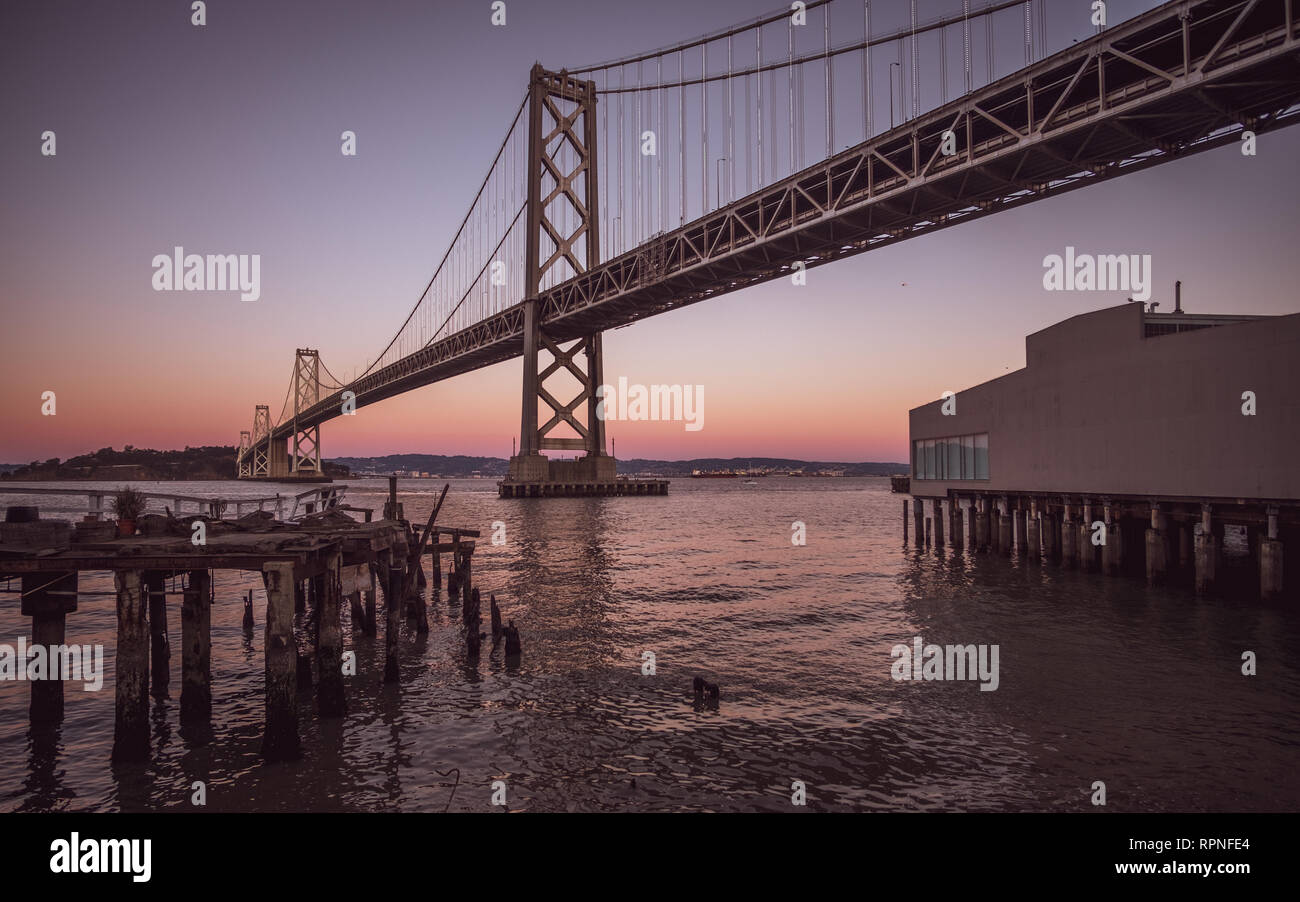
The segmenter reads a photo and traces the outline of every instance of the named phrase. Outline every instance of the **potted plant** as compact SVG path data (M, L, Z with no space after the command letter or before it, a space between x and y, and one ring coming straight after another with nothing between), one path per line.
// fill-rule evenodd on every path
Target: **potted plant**
M119 537L127 537L135 534L136 522L145 510L146 500L141 492L129 487L121 487L111 502L117 521Z

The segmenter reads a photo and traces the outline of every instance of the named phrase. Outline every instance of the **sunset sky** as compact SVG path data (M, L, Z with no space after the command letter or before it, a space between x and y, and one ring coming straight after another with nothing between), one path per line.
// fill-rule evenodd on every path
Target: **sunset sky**
M556 70L667 45L772 11L775 2L508 0L508 26L491 27L489 2L209 2L207 26L192 27L188 2L110 4L8 0L0 9L0 189L0 293L4 339L0 365L0 463L70 456L109 445L163 448L235 443L260 402L280 410L297 347L317 347L330 371L347 378L381 350L419 297L519 104L534 60ZM1193 312L1279 314L1299 311L1300 257L1293 248L1300 207L1300 130L1261 135L1257 157L1223 148L813 270L804 289L781 280L660 316L604 336L606 381L704 385L705 429L688 433L681 423L610 423L619 458L769 457L907 461L907 409L1024 365L1024 335L1075 314L1124 302L1124 292L1048 292L1042 288L1043 258L1072 245L1081 252L1151 254L1159 309L1171 310L1174 279L1182 279L1184 307ZM519 427L521 361L514 360L383 402L322 427L325 457L411 452L508 456ZM262 257L262 298L246 304L231 292L153 292L151 259L179 245L198 253L257 253ZM1083 1L1048 5L1051 43L1089 34ZM1154 4L1116 0L1108 5L1112 24ZM960 0L921 0L923 19L960 9ZM347 128L358 133L358 156L341 156L338 135ZM57 157L42 156L40 135L57 132ZM40 415L44 391L57 394L57 415ZM903 0L877 0L872 9L907 10Z

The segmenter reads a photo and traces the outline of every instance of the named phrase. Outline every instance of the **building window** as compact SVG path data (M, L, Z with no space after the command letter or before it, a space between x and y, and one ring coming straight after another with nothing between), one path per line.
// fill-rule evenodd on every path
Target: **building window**
M923 480L942 480L957 481L988 480L989 473L988 433L975 434L913 441L913 478Z

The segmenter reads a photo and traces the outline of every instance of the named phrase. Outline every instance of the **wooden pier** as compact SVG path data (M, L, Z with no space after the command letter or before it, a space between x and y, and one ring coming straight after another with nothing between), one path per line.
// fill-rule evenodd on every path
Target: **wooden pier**
M422 536L401 516L372 520L369 511L333 504L290 522L276 520L269 511L251 513L239 519L170 518L152 534L106 539L99 532L72 531L67 521L45 520L6 523L0 546L0 578L12 593L20 581L21 613L32 618L32 645L64 646L66 617L76 612L80 573L105 570L114 574L117 616L114 760L144 759L150 752L149 694L152 670L155 691L165 691L169 676L167 580L181 580L181 721L203 720L211 717L211 607L215 602L213 571L230 570L261 573L266 595L264 612L265 724L262 752L267 761L299 756L298 707L303 688L314 685L319 717L341 717L346 711L346 690L342 664L341 605L350 600L354 629L367 636L377 635L376 594L381 592L384 604L385 682L398 682L398 633L404 613L421 633L428 630L426 604L441 588L441 554L450 554L449 595L454 587L470 597L475 530L435 527L431 516ZM30 716L33 722L60 721L63 713L63 681L57 678L32 681ZM295 615L307 614L315 639L295 640ZM245 598L223 599L245 607L245 628L251 628L252 592ZM192 523L204 522L205 543L193 544ZM424 555L432 555L434 579L428 584L421 563ZM394 491L384 512L401 514ZM364 513L364 521L348 516L348 511Z

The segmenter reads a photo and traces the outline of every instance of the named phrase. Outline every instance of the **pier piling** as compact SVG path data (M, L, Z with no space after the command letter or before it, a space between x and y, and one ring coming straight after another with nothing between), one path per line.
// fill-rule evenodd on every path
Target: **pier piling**
M297 726L297 657L293 634L294 596L297 585L293 564L288 562L271 562L264 565L263 570L267 599L264 639L265 681L265 722L263 746L263 757L271 761L296 758L301 754Z
M22 592L21 613L32 618L32 643L50 649L64 645L66 640L66 615L75 611L78 574L74 571L62 573L37 573L24 575L21 581ZM56 673L54 659L46 659L49 670L43 679L31 681L29 716L31 724L56 723L62 720L64 713L64 689L61 670ZM27 667L27 661L19 661L16 666Z
M935 549L942 548L945 543L944 536L944 518L941 499L933 499L933 508L934 540Z
M1040 509L1037 498L1030 498L1029 507L1026 517L1026 538L1028 559L1038 561L1042 559L1042 551Z
M143 577L148 599L148 617L150 629L150 650L151 656L150 679L150 692L158 698L168 698L170 671L170 651L166 607L165 582L166 575L163 571L152 570L144 572Z
M117 760L136 760L147 757L149 751L148 694L149 640L147 609L140 570L122 570L115 573L117 624L115 715L113 758Z
M342 555L340 551L333 551L326 556L319 603L319 629L316 654L317 667L317 697L319 712L322 717L338 717L345 713L346 707L342 669L341 601L341 577Z
M398 682L400 675L398 665L398 638L404 593L402 565L391 552L384 552L381 556L380 569L388 575L384 585L385 625L385 668L383 682L388 683Z
M1146 570L1147 580L1150 585L1162 584L1166 580L1167 564L1165 526L1165 517L1158 504L1152 504L1150 511L1150 525L1146 532Z
M181 617L182 625L182 684L180 714L182 720L207 719L211 714L211 576L208 570L191 570L188 575L187 585L183 593Z

